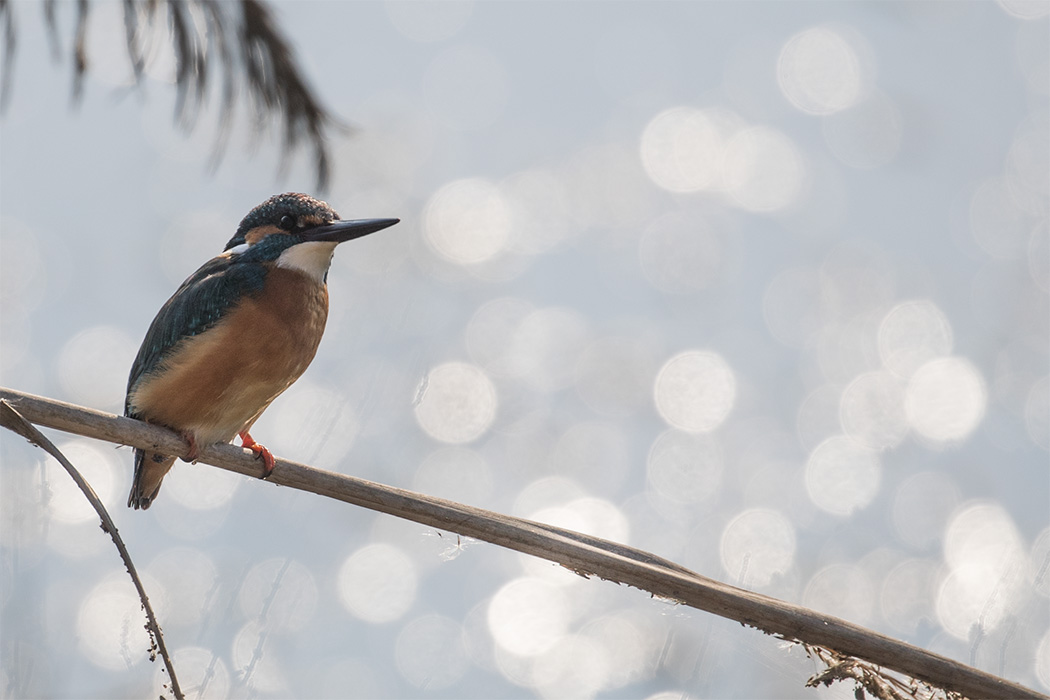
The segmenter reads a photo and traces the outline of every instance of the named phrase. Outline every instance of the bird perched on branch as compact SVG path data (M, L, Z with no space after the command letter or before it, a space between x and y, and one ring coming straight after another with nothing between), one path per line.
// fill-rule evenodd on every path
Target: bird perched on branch
M274 458L266 448L255 442L248 431L266 408L302 374L313 359L323 333L328 313L327 273L337 244L395 225L399 219L341 220L329 205L303 194L288 193L272 197L248 213L223 251L191 275L162 307L148 329L130 372L124 415L177 430L190 445L185 461L196 461L201 447L241 437L242 444L265 462L263 479L273 471ZM176 457L136 448L134 477L128 507L146 509L151 505Z

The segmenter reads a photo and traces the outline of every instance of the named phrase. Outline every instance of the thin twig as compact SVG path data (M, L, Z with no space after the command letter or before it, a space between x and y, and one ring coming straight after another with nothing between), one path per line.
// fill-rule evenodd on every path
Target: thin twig
M921 680L936 687L971 698L1050 698L1026 687L834 617L706 578L644 551L578 533L279 459L269 481L364 507L550 560L578 573L626 584L698 609L714 613L792 641L830 649ZM0 399L8 401L34 423L80 435L174 455L186 455L189 446L173 431L123 417L0 387ZM260 476L262 468L251 451L223 443L201 449L199 461L248 476Z
M20 435L52 456L63 466L91 504L100 518L102 529L110 535L125 565L139 596L147 617L147 626L151 639L150 655L153 660L158 649L163 660L170 679L171 688L176 700L185 700L177 679L173 662L167 650L161 630L142 582L131 557L114 523L100 499L75 467L53 443L29 422L5 400L0 399L0 425Z

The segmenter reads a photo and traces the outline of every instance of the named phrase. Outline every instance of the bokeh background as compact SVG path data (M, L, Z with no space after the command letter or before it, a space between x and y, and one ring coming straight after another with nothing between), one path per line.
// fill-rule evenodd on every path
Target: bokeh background
M1050 508L1048 376L1050 3L1003 0L997 3L274 3L311 83L356 131L334 141L335 175L325 198L346 218L400 216L401 225L338 249L332 273L330 326L311 370L259 420L253 434L281 457L589 532L649 550L715 578L828 612L1042 690L1050 690ZM852 688L804 689L813 661L754 630L488 545L199 465L177 464L149 512L127 510L131 450L55 434L110 508L148 584L188 698L303 697L852 697ZM11 104L0 125L0 366L4 385L119 413L128 369L150 319L180 281L221 248L249 209L277 191L314 191L312 164L301 153L280 177L277 140L254 137L242 104L225 158L212 170L216 103L188 136L173 127L172 60L161 25L143 87L130 89L120 3L93 3L83 101L71 110L69 57L54 63L40 5L15 4L19 32ZM62 470L16 436L1 436L0 692L6 697L155 697L165 676L148 659L142 612L112 546ZM58 4L59 34L71 35L74 6Z

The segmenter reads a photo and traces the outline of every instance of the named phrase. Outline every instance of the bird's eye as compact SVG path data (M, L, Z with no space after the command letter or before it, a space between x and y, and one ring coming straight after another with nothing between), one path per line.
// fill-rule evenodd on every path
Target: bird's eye
M278 226L282 229L286 231L290 231L294 229L296 225L296 219L290 215L286 214L280 218Z

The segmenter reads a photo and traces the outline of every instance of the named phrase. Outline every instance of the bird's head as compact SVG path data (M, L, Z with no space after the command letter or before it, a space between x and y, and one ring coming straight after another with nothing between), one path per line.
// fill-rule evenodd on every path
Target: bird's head
M399 219L340 220L337 214L328 204L301 193L286 193L276 195L254 208L241 222L236 233L225 246L224 255L239 256L255 262L271 262L280 267L298 270L320 282L324 282L336 245L397 224Z

